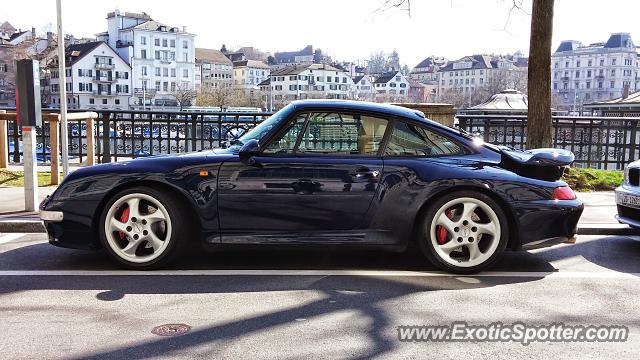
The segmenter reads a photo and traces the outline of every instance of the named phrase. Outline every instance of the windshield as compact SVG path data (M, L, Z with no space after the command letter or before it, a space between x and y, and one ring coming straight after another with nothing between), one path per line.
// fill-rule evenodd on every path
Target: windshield
M293 105L288 105L277 112L262 122L242 136L230 147L233 149L238 149L250 140L254 139L259 142L273 129L286 119L293 110Z

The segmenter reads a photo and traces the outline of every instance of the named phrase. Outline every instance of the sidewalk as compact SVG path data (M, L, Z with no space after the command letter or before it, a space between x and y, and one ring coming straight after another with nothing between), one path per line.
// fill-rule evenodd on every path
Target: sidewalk
M578 197L585 203L585 209L581 217L579 224L578 234L583 235L640 235L640 229L634 229L617 222L614 217L617 213L614 192L593 192L589 193L578 193ZM0 233L5 232L44 232L44 228L39 219L37 212L24 212L24 192L22 188L14 187L0 187ZM56 186L39 187L39 196L41 200L54 191Z

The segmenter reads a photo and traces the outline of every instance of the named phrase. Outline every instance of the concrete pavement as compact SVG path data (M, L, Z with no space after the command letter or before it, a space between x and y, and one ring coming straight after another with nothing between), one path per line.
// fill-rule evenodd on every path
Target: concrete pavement
M331 358L356 359L383 358L477 358L632 359L640 352L640 310L636 303L640 288L640 243L628 237L581 237L579 243L525 252L508 252L490 272L471 276L453 276L440 273L415 254L392 254L376 252L292 251L229 251L210 254L194 251L161 273L128 272L118 270L104 254L56 248L47 244L44 234L0 235L0 326L8 333L0 338L0 349L5 359L45 359L131 359L154 358L189 359L234 358L270 359ZM455 321L466 321L474 325L521 322L538 325L563 322L568 325L623 325L630 329L628 340L623 343L597 342L542 342L529 344L484 342L466 343L439 342L405 343L398 341L397 327L403 325L447 325ZM192 329L181 337L162 337L150 333L153 327L171 323L188 324Z

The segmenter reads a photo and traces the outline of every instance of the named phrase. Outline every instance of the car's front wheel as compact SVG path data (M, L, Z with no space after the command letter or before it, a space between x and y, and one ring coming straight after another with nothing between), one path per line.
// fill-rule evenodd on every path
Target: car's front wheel
M508 223L504 212L492 198L481 193L470 191L459 191L444 196L436 200L431 206L427 212L423 222L420 246L424 254L432 263L445 271L464 274L474 273L483 270L492 264L505 249L508 239Z
M160 267L168 263L177 255L184 245L187 220L182 204L172 196L152 188L138 187L125 190L115 195L106 205L101 217L100 232L100 239L104 248L114 260L125 267L132 269L146 270Z

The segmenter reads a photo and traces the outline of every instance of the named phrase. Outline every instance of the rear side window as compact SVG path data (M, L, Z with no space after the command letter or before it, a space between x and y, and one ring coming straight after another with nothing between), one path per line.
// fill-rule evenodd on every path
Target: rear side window
M439 156L454 155L463 153L461 146L446 137L421 126L417 126L397 121L392 132L385 150L385 155L390 156Z

